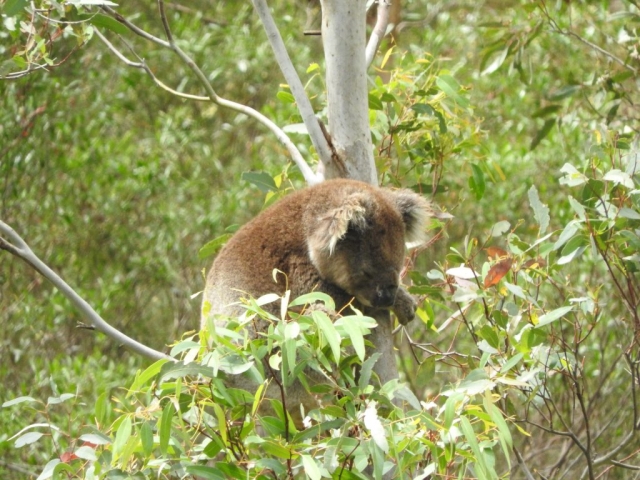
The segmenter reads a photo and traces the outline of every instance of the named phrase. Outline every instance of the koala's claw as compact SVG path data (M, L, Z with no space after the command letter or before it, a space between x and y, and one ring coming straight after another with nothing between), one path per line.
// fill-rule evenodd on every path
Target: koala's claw
M414 319L417 308L417 304L411 295L403 288L399 288L394 305L392 309L396 316L400 324L405 325L412 321Z

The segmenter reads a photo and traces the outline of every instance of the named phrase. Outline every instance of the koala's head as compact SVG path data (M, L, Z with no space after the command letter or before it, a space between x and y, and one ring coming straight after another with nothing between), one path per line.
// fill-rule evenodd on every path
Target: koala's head
M388 308L393 306L398 288L405 255L405 244L415 244L424 241L424 226L432 211L429 202L416 193L406 190L390 190L371 188L342 195L339 205L329 209L318 216L307 240L310 258L323 279L339 287L354 297L363 305L378 308Z

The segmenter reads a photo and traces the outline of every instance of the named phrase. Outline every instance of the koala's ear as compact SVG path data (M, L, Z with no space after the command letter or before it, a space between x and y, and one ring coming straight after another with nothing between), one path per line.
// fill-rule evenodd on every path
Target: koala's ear
M393 200L401 214L405 225L405 242L410 246L414 246L418 245L426 240L426 236L425 227L430 217L434 216L432 204L426 199L418 194L409 190L398 190L390 192Z
M318 218L314 231L309 239L309 247L311 251L328 251L330 256L332 254L338 241L345 235L350 227L358 229L362 229L366 228L367 222L367 210L370 208L371 200L366 193L359 192L348 195L339 207L334 208L325 213Z

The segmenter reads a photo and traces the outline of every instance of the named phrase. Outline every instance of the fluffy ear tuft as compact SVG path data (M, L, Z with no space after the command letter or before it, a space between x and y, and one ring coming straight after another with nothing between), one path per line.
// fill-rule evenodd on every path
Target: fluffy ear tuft
M309 241L309 246L311 250L328 250L331 256L339 240L344 237L350 227L360 229L364 229L367 224L367 210L370 206L371 200L366 193L360 192L351 194L345 198L342 204L319 217L317 226L312 236Z
M405 242L410 246L416 246L426 241L426 236L425 227L430 217L434 216L432 204L426 199L420 195L409 190L399 190L391 192L392 198L402 216L405 226Z

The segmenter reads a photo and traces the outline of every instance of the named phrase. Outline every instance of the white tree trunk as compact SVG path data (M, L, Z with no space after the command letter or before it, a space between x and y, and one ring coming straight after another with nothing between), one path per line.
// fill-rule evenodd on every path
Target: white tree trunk
M366 41L366 0L322 0L322 36L325 55L329 126L328 130L335 150L342 159L343 169L332 163L325 173L325 178L344 177L360 180L377 185L377 174L373 154L373 148L369 124L368 95L365 55Z

